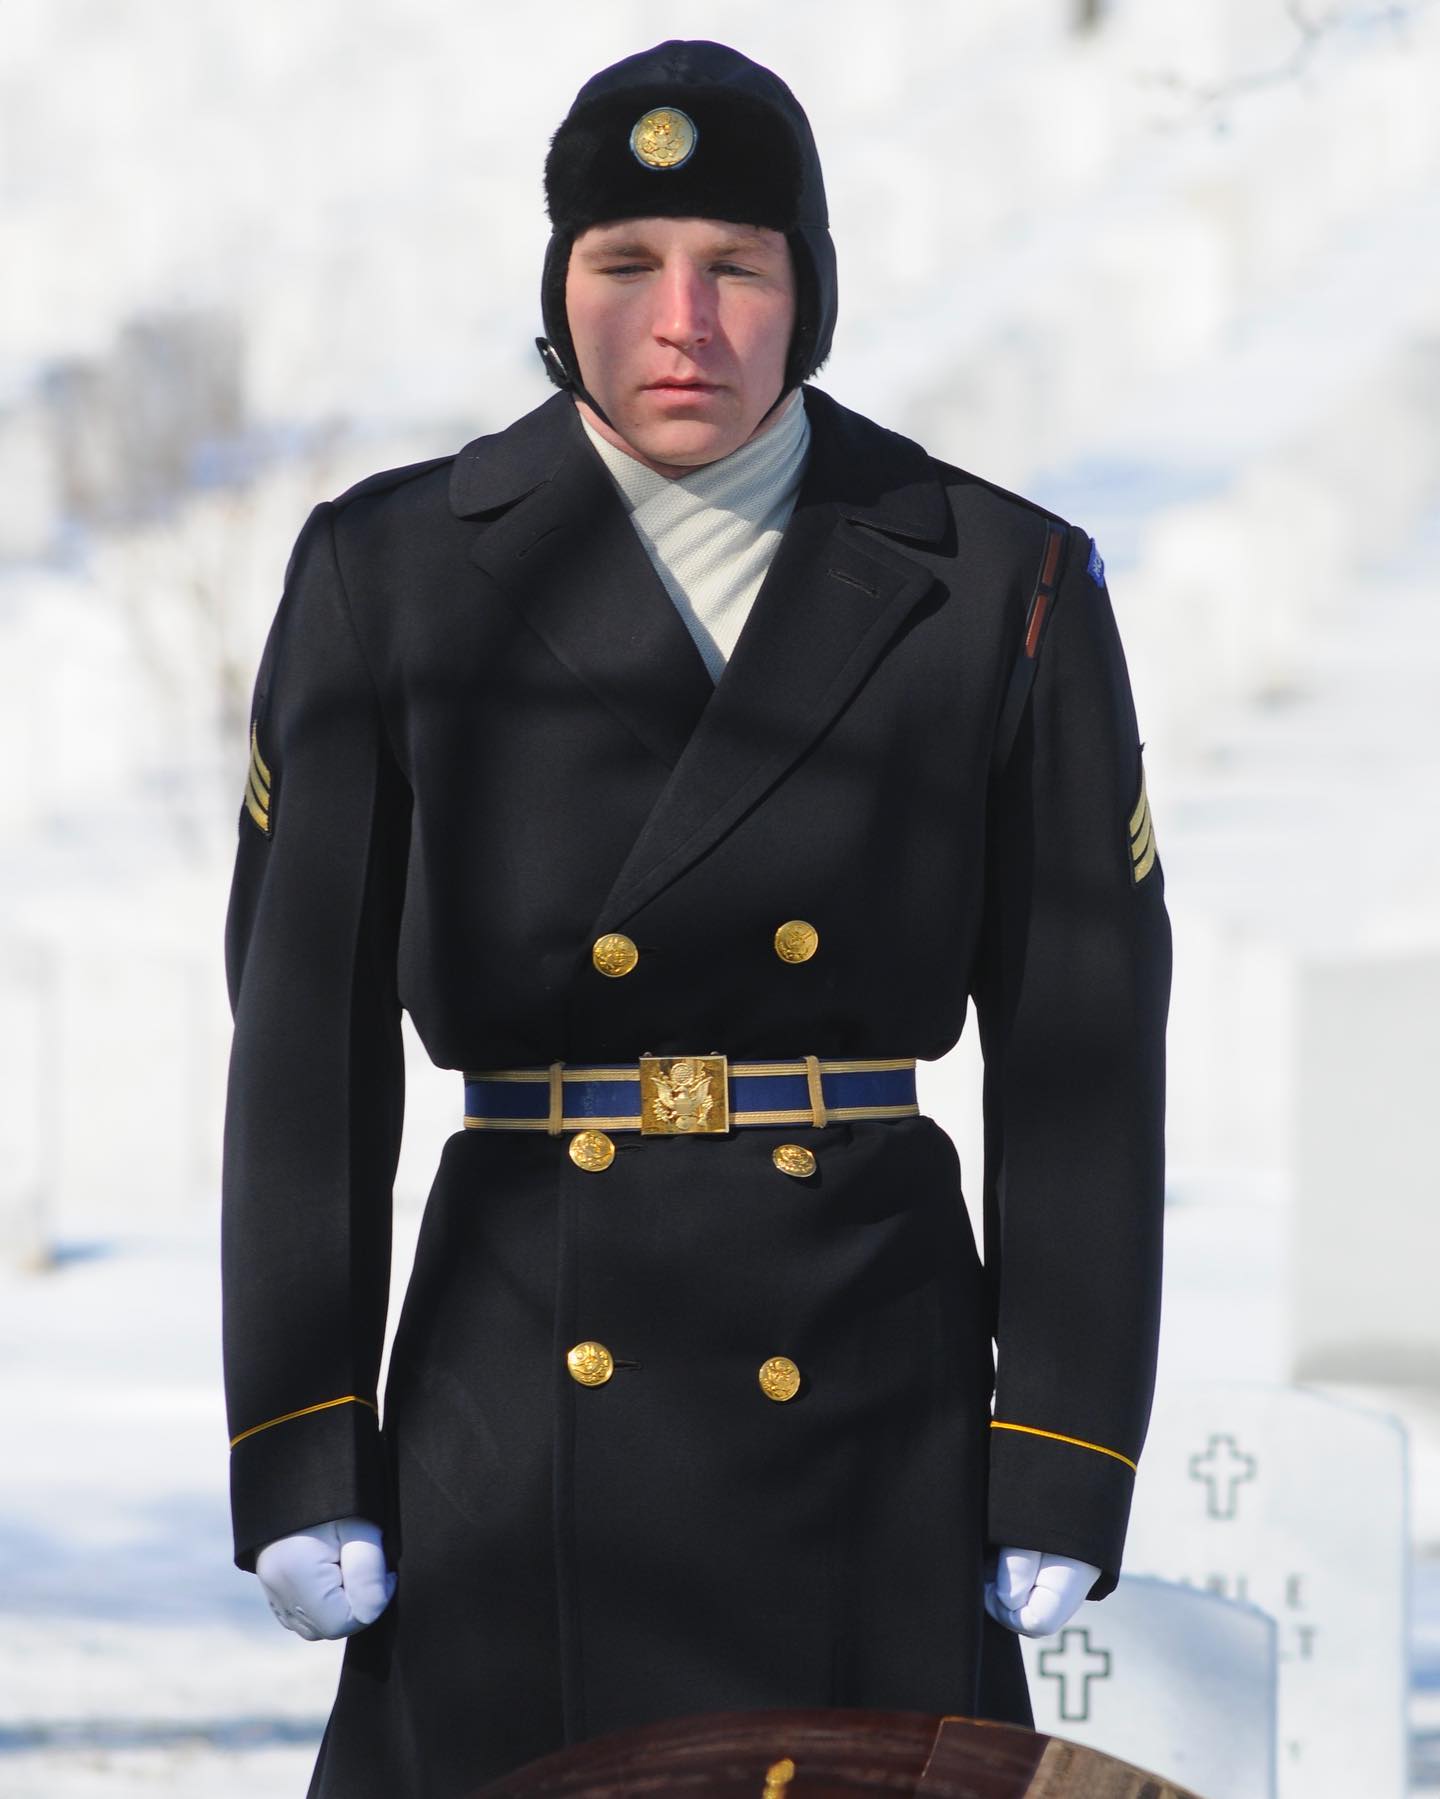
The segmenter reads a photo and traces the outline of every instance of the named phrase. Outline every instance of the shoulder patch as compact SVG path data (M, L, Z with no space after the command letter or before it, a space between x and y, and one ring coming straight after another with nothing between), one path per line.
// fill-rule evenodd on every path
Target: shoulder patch
M1139 796L1128 822L1129 849L1132 883L1138 885L1151 871L1155 864L1157 854L1154 830L1142 759Z
M244 796L245 807L253 821L267 837L271 832L270 815L271 774L268 768L259 751L256 721L252 721L250 740L250 757Z
M1104 564L1094 538L1089 539L1089 558L1087 563L1086 572L1097 587L1102 587L1104 583Z

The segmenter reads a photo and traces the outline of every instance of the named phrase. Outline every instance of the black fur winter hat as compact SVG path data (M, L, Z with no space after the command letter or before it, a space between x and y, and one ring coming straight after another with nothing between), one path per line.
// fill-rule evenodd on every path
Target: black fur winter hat
M545 167L545 197L552 228L542 276L542 315L547 337L536 340L552 380L594 403L582 388L564 305L566 272L574 238L593 225L631 216L704 217L780 230L790 244L796 277L796 319L780 398L817 371L829 354L837 312L836 266L819 158L807 117L789 88L774 73L727 46L707 41L672 40L615 64L587 80L553 137Z

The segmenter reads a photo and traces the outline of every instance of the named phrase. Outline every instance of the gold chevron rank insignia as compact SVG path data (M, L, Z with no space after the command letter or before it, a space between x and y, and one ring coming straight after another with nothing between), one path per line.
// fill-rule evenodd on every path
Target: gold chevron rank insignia
M1133 883L1137 884L1149 874L1155 863L1156 849L1153 822L1146 789L1145 773L1142 761L1139 800L1128 822L1129 844Z
M252 819L266 835L270 835L270 800L271 778L270 771L260 754L256 723L252 721L250 740L250 757L244 799L245 805Z

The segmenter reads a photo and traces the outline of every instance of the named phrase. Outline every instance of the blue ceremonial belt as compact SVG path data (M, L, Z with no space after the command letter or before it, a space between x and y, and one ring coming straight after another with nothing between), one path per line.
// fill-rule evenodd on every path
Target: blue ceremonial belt
M793 1124L822 1126L831 1121L884 1118L918 1114L914 1058L824 1059L808 1056L786 1060L729 1062L724 1055L643 1056L632 1065L569 1064L465 1073L465 1127L479 1129L581 1130L637 1130L649 1134L713 1134L737 1127Z

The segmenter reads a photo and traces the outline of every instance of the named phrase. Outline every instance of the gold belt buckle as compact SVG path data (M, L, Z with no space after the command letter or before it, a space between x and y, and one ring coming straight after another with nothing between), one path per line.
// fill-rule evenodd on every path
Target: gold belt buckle
M729 1131L728 1062L724 1054L668 1056L641 1055L639 1065L642 1134L709 1134Z

